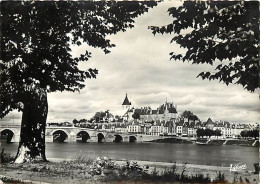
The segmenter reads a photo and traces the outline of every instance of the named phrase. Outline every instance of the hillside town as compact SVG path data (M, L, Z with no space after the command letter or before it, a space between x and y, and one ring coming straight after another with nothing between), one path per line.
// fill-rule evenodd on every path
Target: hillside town
M248 132L259 129L259 124L240 123L223 121L214 121L210 118L204 122L199 119L196 115L189 111L186 111L180 115L177 111L177 105L173 104L173 102L167 102L167 100L161 105L157 109L153 109L149 107L134 108L128 98L127 93L122 104L123 108L125 109L125 113L121 116L115 116L111 114L108 110L104 112L97 112L94 117L89 120L84 119L79 121L74 119L72 124L68 122L65 122L61 124L57 123L48 123L49 126L73 126L103 130L115 132L125 132L129 133L162 136L194 137L203 136L203 132L201 135L199 130L212 133L205 133L206 136L222 138L240 138L244 132Z

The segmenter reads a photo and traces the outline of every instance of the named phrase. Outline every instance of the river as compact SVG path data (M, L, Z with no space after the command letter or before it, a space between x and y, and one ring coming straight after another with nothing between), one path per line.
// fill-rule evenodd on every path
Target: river
M171 162L186 163L204 165L209 165L224 166L229 167L231 163L232 165L240 163L246 164L249 170L254 170L253 164L259 162L259 156L258 147L249 147L241 146L223 145L219 146L215 145L206 145L184 144L155 143L84 143L77 142L73 143L46 143L46 152L47 158L62 158L71 159L76 158L81 155L86 155L92 158L97 157L104 157L113 158L119 160L137 160L150 161ZM16 154L18 143L14 143L8 144L2 141L1 147L5 148L5 152L14 156Z

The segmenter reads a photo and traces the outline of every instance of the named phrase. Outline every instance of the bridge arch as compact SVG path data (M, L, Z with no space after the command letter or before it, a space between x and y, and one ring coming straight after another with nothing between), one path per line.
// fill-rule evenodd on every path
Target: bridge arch
M68 137L69 134L65 131L61 129L56 129L58 130L55 130L50 134L53 135L53 142L65 142Z
M77 142L87 142L88 139L90 139L90 136L88 132L83 130L79 131L76 135L77 135Z
M14 131L8 128L4 128L6 129L1 130L0 134L1 132L1 139L6 139L7 144L8 143L11 143L12 141L12 139L14 135Z
M132 142L130 143L135 142L137 141L137 140L136 136L129 136L129 142Z
M120 135L116 134L115 137L114 142L118 143L123 142L123 137Z
M104 141L105 137L103 133L98 133L97 135L98 139L98 143L102 143Z

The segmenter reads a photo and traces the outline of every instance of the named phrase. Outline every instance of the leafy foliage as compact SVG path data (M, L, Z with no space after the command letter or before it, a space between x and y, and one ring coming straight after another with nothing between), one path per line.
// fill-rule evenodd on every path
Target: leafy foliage
M195 114L194 116L193 112L185 110L181 115L181 117L186 118L188 118L190 120L199 120L199 119Z
M170 168L167 168L161 172L157 171L156 166L150 173L149 170L149 166L145 166L141 167L137 162L127 162L126 165L121 166L111 167L110 173L105 175L105 181L109 182L114 181L118 181L125 182L129 181L134 182L139 182L139 181L147 183L173 183L177 182L184 183L211 183L211 179L208 174L206 176L202 174L190 175L186 174L186 165L183 165L181 169L181 173L178 173L176 164L172 164L174 165ZM212 183L217 182L226 182L224 174L219 173L220 177L215 178Z
M5 151L2 151L0 156L1 164L8 163L10 163L14 161L14 157L9 154L5 153L3 152Z
M204 1L200 2L190 1L185 1L182 6L169 8L168 12L173 18L173 23L161 27L151 26L153 34L175 33L171 41L171 43L175 42L187 50L185 54L180 54L173 52L170 53L171 59L175 60L190 61L194 64L202 64L206 63L215 66L215 72L209 71L202 72L197 76L205 79L222 81L227 85L231 83L239 84L249 91L253 91L259 87L258 78L259 80L259 66L258 62L259 58L259 1L253 1L248 2L226 1L222 2L216 1Z
M136 119L140 119L140 114L136 112L134 112L134 115L133 113L132 118Z
M93 115L93 119L96 121L94 122L100 122L102 119L103 121L103 119L106 115L106 113L102 111L100 112L96 112L94 116Z
M222 135L220 130L216 129L218 130L213 130L206 128L208 129L203 129L199 128L198 130L197 128L196 134L197 132L197 137L201 137L205 136L209 137L214 136L221 136Z
M114 159L109 159L106 157L102 158L98 157L94 161L90 167L91 169L91 174L94 175L100 175L104 174L104 169L114 169L119 168L119 165L116 164Z
M21 1L5 1L1 3L1 43L0 66L1 70L0 75L1 82L0 87L0 94L1 102L0 117L3 117L14 109L23 110L23 103L25 94L61 91L78 91L84 87L83 81L87 78L95 78L98 73L97 69L89 68L86 72L78 68L78 63L82 61L86 61L91 57L91 53L87 51L79 57L74 58L71 54L71 45L80 45L84 43L96 48L100 48L106 53L110 53L109 49L115 46L106 36L121 31L126 31L126 29L134 27L134 20L133 19L147 11L149 7L155 6L156 2L90 2L83 1L75 2L55 1L57 2Z
M253 129L255 130L248 130L250 131L245 130L241 131L240 135L242 135L240 136L244 138L249 137L254 137L256 140L258 136L259 138L259 130L257 129Z
M77 124L82 123L87 123L87 119L84 118L79 120L75 119L71 122L75 125L73 126L77 126Z

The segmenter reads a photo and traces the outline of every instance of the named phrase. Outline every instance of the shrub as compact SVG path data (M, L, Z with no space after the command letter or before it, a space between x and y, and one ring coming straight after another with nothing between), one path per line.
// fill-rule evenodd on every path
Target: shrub
M14 157L9 154L7 154L3 152L1 154L1 163L10 163L14 161L15 157Z
M112 170L117 168L120 167L116 164L115 163L114 159L109 159L106 157L102 158L98 157L92 164L90 167L91 171L91 174L94 175L103 175L104 173L104 169L110 169Z
M76 164L82 164L91 165L92 164L94 160L91 158L90 158L84 154L81 154L77 156L75 160L72 161Z
M137 162L131 162L127 161L125 165L122 166L116 165L113 159L109 159L105 157L101 158L98 157L91 166L91 175L101 175L105 176L102 180L111 182L114 181L122 182L131 181L137 181L135 182L141 181L166 182L175 183L173 182L188 183L212 183L211 179L208 175L204 176L203 174L198 174L190 176L185 174L186 170L186 165L184 165L181 173L176 173L176 164L160 173L156 170L156 166L150 174L148 171L149 167L145 166L143 167L139 166ZM219 172L217 178L212 182L225 182L225 178L223 173ZM110 172L104 174L105 169L109 169Z
M1 176L0 178L0 182L6 183L10 183L13 184L11 183L16 184L25 184L25 183L17 179L12 178L8 178L4 176Z

